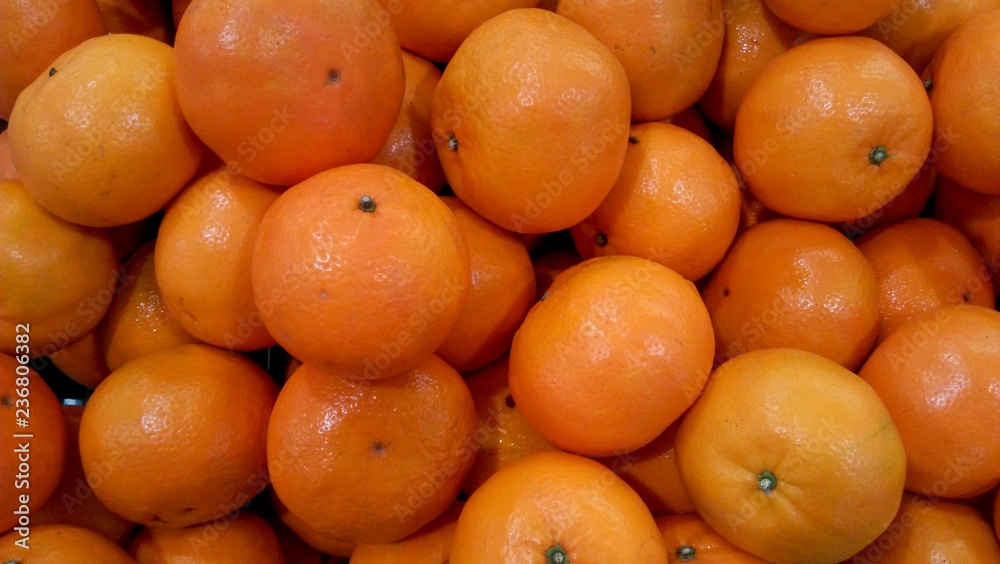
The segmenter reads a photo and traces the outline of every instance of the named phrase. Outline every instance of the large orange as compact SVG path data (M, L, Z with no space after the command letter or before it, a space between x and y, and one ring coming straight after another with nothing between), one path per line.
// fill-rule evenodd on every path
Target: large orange
M904 322L930 314L937 309L952 304L966 303L993 308L994 294L990 272L973 246L956 228L937 220L926 218L918 218L876 228L858 239L857 245L873 268L877 280L881 311L878 342L882 342Z
M124 550L98 534L88 529L69 525L48 524L32 527L27 549L14 543L21 538L16 531L8 533L0 538L0 561L21 564L93 564L97 562L104 564L137 564Z
M934 207L934 216L958 228L978 250L993 277L994 292L1000 295L1000 279L997 279L997 273L1000 269L1000 195L990 196L967 190L946 178L942 178L935 192Z
M114 34L93 38L59 56L20 96L9 121L9 142L14 163L27 189L45 208L69 221L92 226L113 226L134 222L157 212L189 181L197 169L203 149L182 116L175 92L174 52L170 46L145 36Z
M769 62L806 38L806 34L777 18L762 0L721 0L725 24L722 52L714 76L698 103L698 107L712 121L727 131L733 130L739 105L749 88L761 71Z
M179 325L199 339L215 346L237 350L255 350L275 345L255 304L250 272L252 255L259 224L266 211L281 193L280 189L230 174L224 167L198 179L182 191L169 206L158 231L155 255L155 276L165 305Z
M820 354L852 370L860 366L871 350L879 329L879 293L875 273L862 254L845 236L828 226L794 219L779 218L757 224L739 236L727 256L712 275L702 293L714 326L717 363L722 362L748 351L778 347L792 347Z
M649 123L632 126L630 140L622 170L612 190L593 214L570 229L576 248L584 258L620 254L637 256L658 262L693 281L705 276L721 261L736 234L740 216L740 189L731 167L708 142L679 126L661 123Z
M404 74L399 44L385 12L375 0L338 0L317 3L306 0L194 0L180 22L176 36L177 95L184 113L194 132L225 161L231 171L262 182L289 186L331 167L368 161L377 155L394 125L403 98Z
M1000 8L971 18L950 35L937 51L924 75L931 81L930 100L934 116L935 144L944 147L936 163L938 170L964 187L985 194L1000 195L1000 125L995 113L988 109L1000 105L1000 65L995 64L1000 56Z
M796 2L792 0L765 0L768 6L778 17L792 25L803 30L822 35L843 35L853 33L868 27L884 17L888 16L903 0L875 0L864 2L837 2L826 0L803 2Z
M27 324L30 331L30 356L40 356L50 354L88 333L99 323L109 307L116 283L117 267L111 243L104 232L71 224L51 214L37 204L19 181L1 180L0 185L0 248L4 249L0 259L0 352L15 353L16 325Z
M1000 562L1000 546L991 528L975 509L965 504L946 501L933 500L914 494L907 494L892 524L877 540L849 560L844 564L906 564L953 563L983 564Z
M684 0L653 1L643 0L560 0L555 12L581 25L605 44L622 64L628 77L632 103L632 122L645 122L662 120L691 106L703 95L715 73L723 47L724 32L723 0L692 1Z
M483 367L509 351L515 333L535 300L536 286L531 259L523 243L513 234L484 219L454 196L442 198L454 214L467 245L470 258L471 281L468 300L444 342L435 353L462 373Z
M101 501L112 511L136 523L177 528L220 517L246 504L267 485L265 446L268 420L278 388L265 371L244 356L199 344L187 344L150 354L132 361L112 373L90 397L80 424L80 452L87 481Z
M1000 374L996 371L1000 361L1000 312L978 306L959 305L938 309L933 315L904 323L876 349L859 373L879 394L891 414L906 447L907 467L906 487L913 491L941 497L962 498L984 493L1000 482Z
M676 448L681 478L699 513L708 524L732 544L770 562L783 563L801 562L836 563L856 553L883 532L893 519L902 497L906 466L903 444L889 413L872 388L848 370L816 354L793 349L772 349L749 352L725 363L717 369L702 395L684 418L678 430Z
M409 564L447 564L449 560L454 533L459 515L464 504L457 501L436 519L413 534L397 542L388 544L362 544L357 546L351 554L350 559L351 564L394 564L402 562Z
M630 101L627 75L610 50L583 28L561 16L539 9L517 9L503 13L477 28L462 45L445 70L432 102L431 122L438 153L447 178L456 195L483 217L509 230L525 233L546 233L573 226L595 210L612 187L621 168L626 149L630 117Z
M437 193L441 192L446 182L433 139L430 124L430 109L434 93L441 76L441 71L432 63L404 50L402 54L405 79L405 89L402 104L395 123L381 150L371 162L386 165L401 171Z
M765 564L764 560L758 558L734 546L713 529L697 514L659 516L655 521L663 537L667 552L667 564L675 564L681 562L694 562L698 564Z
M469 498L458 519L450 560L450 564L470 564L484 562L518 562L630 564L663 564L666 556L661 536L652 517L639 496L611 471L593 460L562 452L543 452L528 456L498 471Z
M708 377L712 362L713 344L711 321L694 285L675 272L655 262L627 255L592 258L564 272L528 315L515 336L510 356L509 382L514 400L530 425L549 442L562 449L591 456L611 456L633 451L656 438L694 402Z
M254 513L240 511L231 515L221 517L209 522L178 529L159 527L145 527L131 542L127 552L141 564L191 564L198 562L217 564L285 564L280 544L273 530L263 519Z
M932 131L931 106L919 76L897 55L876 40L860 37L838 37L812 40L795 47L774 59L762 70L745 95L737 113L734 136L735 161L751 191L766 207L785 215L820 221L849 221L863 216L901 193L923 164L930 150Z
M64 0L55 4L42 1L4 0L0 5L0 62L0 119L10 119L12 109L20 92L37 78L62 53L88 39L104 34L107 30L100 11L94 0Z
M252 263L252 282L256 303L271 334L290 354L304 362L369 379L389 377L415 365L443 343L467 301L471 282L468 252L454 213L432 192L404 174L383 165L361 164L334 169L313 177L283 193L269 209L260 225Z
M308 362L302 365L283 386L268 431L268 465L275 492L287 508L317 533L340 543L390 543L410 535L440 515L454 500L472 464L475 452L472 440L477 416L471 395L458 373L439 358L431 356L409 371L392 378L371 381L342 374L321 372Z
M27 365L28 358L19 351L17 358L0 353L0 449L0 470L5 478L0 485L0 531L6 531L15 526L24 527L31 525L31 519L28 514L41 508L57 489L65 465L67 446L67 429L58 399L42 378ZM35 532L24 529L21 533ZM23 419L27 425L19 425Z

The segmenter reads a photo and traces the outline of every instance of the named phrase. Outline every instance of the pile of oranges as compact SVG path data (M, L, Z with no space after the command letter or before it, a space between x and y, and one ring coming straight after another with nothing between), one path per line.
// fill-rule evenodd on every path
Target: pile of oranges
M0 299L0 562L7 564L322 563L541 563L550 564L1000 562L1000 103L1000 0L794 2L790 0L174 0L0 0Z

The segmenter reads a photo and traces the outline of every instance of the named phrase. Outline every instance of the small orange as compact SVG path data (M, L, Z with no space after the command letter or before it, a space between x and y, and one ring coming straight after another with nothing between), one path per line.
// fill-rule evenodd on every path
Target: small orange
M935 193L934 206L935 217L958 228L978 250L993 277L994 292L1000 295L1000 281L997 277L997 273L1000 269L1000 195L990 196L967 190L946 178L941 178Z
M702 96L715 74L723 48L724 28L722 0L693 1L681 0L657 1L578 0L560 0L556 12L587 29L607 47L622 64L628 77L631 95L633 122L645 122L662 120L691 106Z
M626 150L631 108L627 75L610 50L583 28L561 16L539 9L516 9L496 16L475 30L462 45L444 72L432 102L431 123L439 157L453 192L480 215L506 229L522 233L546 233L568 228L591 214L610 191L620 171Z
M69 525L50 524L31 527L27 549L15 544L21 537L15 530L0 537L0 561L22 564L91 564L97 562L104 564L137 564L124 550L100 535L88 529Z
M699 564L766 564L764 560L758 558L732 545L707 524L698 514L660 516L655 520L663 537L667 552L667 564L674 564L681 562L695 562Z
M14 167L10 152L7 132L6 129L0 132L0 180L18 180L19 177Z
M324 536L313 529L299 517L291 512L279 499L272 488L268 488L269 497L280 521L309 546L326 554L344 557L350 556L355 548L355 544L335 540Z
M111 374L90 397L80 423L80 452L87 481L103 504L116 513L140 524L178 528L227 515L247 503L267 485L265 446L268 420L278 388L264 370L244 356L199 344L187 344L152 353L133 360Z
M838 562L856 553L880 535L892 521L902 498L907 456L890 414L872 388L850 371L821 356L800 350L778 348L748 352L725 363L716 370L701 396L681 422L676 439L677 460L684 485L704 520L730 543L770 562Z
M991 195L1000 195L1000 143L995 142L1000 135L1000 122L989 108L1000 105L1000 67L994 63L1000 58L1000 9L996 9L971 18L950 35L937 51L924 75L930 82L930 102L933 110L936 145L942 146L936 165L941 174L954 180L967 189Z
M984 493L1000 483L1000 440L1000 376L996 369L1000 360L1000 312L969 304L940 308L931 315L904 323L876 349L859 373L879 394L898 428L906 449L907 465L906 487L912 491L941 497L962 498Z
M65 375L76 382L86 387L93 389L111 373L105 361L105 356L101 348L96 329L93 330L64 348L49 355L51 361Z
M569 230L576 247L584 258L621 254L641 257L658 262L693 281L705 276L722 260L736 233L740 216L740 189L730 166L709 143L679 126L661 123L648 123L633 126L630 131L629 144L622 170L612 190L593 214Z
M532 263L535 274L536 284L536 301L546 293L555 279L565 270L580 263L583 259L572 245L566 245L545 251L533 258Z
M902 192L861 218L840 225L840 230L851 238L858 236L875 227L916 218L923 212L935 189L939 176L937 172L929 163L925 164Z
M472 396L478 415L477 425L473 438L476 449L475 460L461 490L462 494L468 497L491 476L498 470L532 453L556 449L531 428L518 408L511 394L508 382L509 360L505 357L490 365L466 375L465 380Z
M681 127L697 135L703 139L710 142L712 141L712 133L705 118L696 106L691 106L660 121Z
M209 344L235 350L255 350L275 345L255 304L250 272L252 255L259 225L266 211L281 193L281 189L229 174L228 170L221 168L196 180L181 192L168 207L159 228L154 256L156 281L166 307L178 324L195 337Z
M431 356L411 370L397 376L373 381L338 373L324 373L308 362L299 367L281 390L268 431L268 466L275 492L286 507L318 534L341 543L391 543L413 533L440 515L453 502L473 462L475 448L472 442L477 414L470 393L458 373L439 358Z
M469 254L454 213L432 192L403 173L382 165L362 164L331 169L293 187L280 196L268 210L260 225L252 261L252 282L256 303L272 336L294 357L321 368L372 379L389 377L417 364L442 344L468 300L470 281Z
M471 280L468 300L443 343L435 353L461 373L480 368L499 358L509 350L515 333L535 300L536 290L534 272L528 251L516 236L481 217L454 196L441 198L453 212L468 248L470 259Z
M830 2L826 1L802 3L791 0L765 0L768 6L779 18L800 29L822 35L844 35L853 33L868 27L891 13L900 4L902 0L875 0L867 2Z
M435 89L441 78L441 71L430 62L403 50L402 56L405 79L405 87L401 109L394 125L382 149L371 162L392 167L410 176L436 193L442 192L446 182L433 139L430 123L430 109Z
M866 215L903 191L925 161L930 150L932 134L931 106L919 76L897 55L876 40L860 37L819 38L796 46L773 60L762 70L745 95L737 113L734 134L734 158L750 190L766 207L785 215L819 221L849 221Z
M23 92L13 110L9 126L9 142L14 163L27 189L43 206L64 219L84 225L106 227L135 222L161 209L191 178L198 167L203 148L183 118L175 93L174 51L170 46L147 37L128 34L113 34L93 38L64 53Z
M155 241L144 244L126 264L121 275L122 281L106 315L96 330L97 337L107 368L115 371L129 361L179 344L200 342L186 331L168 311L156 281L155 270Z
M918 218L876 228L858 239L857 245L873 268L877 280L881 308L878 342L882 342L904 322L925 316L944 306L964 303L993 308L994 292L991 280L991 274L970 242L958 230L943 222L927 218Z
M220 517L212 521L177 529L161 527L144 527L129 546L128 553L141 564L186 564L198 562L217 564L285 564L280 544L273 530L260 516L246 511L239 510L234 514Z
M870 564L874 562L885 564L967 563L972 564L1000 562L1000 546L994 533L981 515L973 508L965 504L946 501L932 500L916 494L907 494L892 525L875 541L844 564Z
M612 472L593 460L562 452L543 452L530 455L498 471L469 498L458 519L450 559L450 564L470 564L482 562L520 562L630 564L662 564L666 557L662 538L651 515L637 494Z
M748 351L779 347L791 347L820 354L852 370L860 366L871 350L879 329L879 296L876 275L862 253L843 235L825 225L794 219L778 218L758 224L739 236L723 261L712 275L702 293L715 330L716 362L720 363Z
M261 182L289 186L332 167L369 161L378 154L398 117L404 92L404 72L399 43L387 20L388 16L375 0L337 0L319 3L306 0L194 0L179 24L175 41L177 68L177 96L186 119L200 139L225 161L232 172Z
M669 268L648 260L629 256L609 256L590 259L564 272L530 312L514 338L510 356L509 382L513 398L529 424L544 438L561 449L591 456L611 456L633 451L655 439L692 404L707 380L712 361L713 343L711 321L694 285Z
M289 564L334 564L326 562L326 558L321 551L309 545L290 528L275 514L269 514L266 518L276 536L281 547L285 562ZM339 559L332 562L339 564Z
M167 4L161 0L96 0L108 29L109 33L128 33L146 36L168 44L173 43L173 25L166 23L171 20Z
M396 564L402 562L409 564L445 564L449 562L452 543L458 517L464 504L457 501L436 519L408 537L394 543L378 545L374 544L361 544L356 547L350 557L351 564Z
M32 521L28 514L41 508L56 490L63 472L67 455L67 430L58 399L39 374L29 367L27 355L19 354L16 358L0 353L0 450L0 471L5 478L0 485L0 531L6 531L15 526L28 527ZM20 458L27 452L27 461ZM30 437L15 436L28 433ZM21 420L28 423L20 426Z

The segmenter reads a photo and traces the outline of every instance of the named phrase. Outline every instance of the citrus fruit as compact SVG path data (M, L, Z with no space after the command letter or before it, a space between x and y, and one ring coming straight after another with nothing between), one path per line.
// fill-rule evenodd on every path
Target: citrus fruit
M701 564L764 564L764 561L734 546L717 533L698 514L691 514L662 516L657 518L656 522L663 537L667 552L667 564L673 564L687 562L695 562Z
M361 544L355 548L350 557L352 564L393 564L399 562L405 562L411 564L441 564L449 562L449 558L454 532L463 504L456 501L452 506L433 521L415 533L397 542L389 544Z
M781 19L798 28L821 35L843 35L853 33L868 27L889 14L900 4L900 0L876 0L869 2L830 2L824 1L802 2L794 2L790 0L765 0L769 8Z
M96 562L103 564L137 564L134 560L122 549L97 533L87 529L70 525L50 524L32 527L27 549L14 543L21 538L16 531L10 532L0 538L0 561L21 564L92 564Z
M934 216L939 219L959 229L978 250L993 278L994 292L1000 294L1000 284L995 275L1000 271L1000 195L990 196L967 190L946 178L942 178L935 192L934 207Z
M272 528L258 515L243 510L233 515L222 517L206 523L181 528L145 527L130 544L127 552L141 564L184 564L196 562L210 562L214 564L286 564L278 540Z

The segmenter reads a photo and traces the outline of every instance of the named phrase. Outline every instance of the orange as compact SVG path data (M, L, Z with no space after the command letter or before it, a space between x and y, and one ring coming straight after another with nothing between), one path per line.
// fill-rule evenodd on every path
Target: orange
M402 56L405 79L405 87L402 105L394 125L381 150L371 162L386 165L401 171L437 193L442 191L446 182L433 140L430 124L430 109L434 93L442 72L432 63L404 50Z
M5 0L0 5L0 58L4 62L0 74L0 119L9 120L16 100L20 92L35 80L62 53L90 38L104 34L107 30L97 4L92 0L63 0L56 5L42 1Z
M287 508L318 534L341 543L390 543L410 535L440 515L453 502L473 462L475 447L471 444L477 416L470 393L458 373L439 358L431 355L416 367L393 378L372 381L336 373L323 373L307 362L298 368L282 389L268 431L268 466L275 492Z
M350 557L351 564L395 564L401 562L409 564L439 564L448 563L455 529L463 504L457 500L452 506L436 519L412 535L395 543L378 545L374 544L363 544L356 547Z
M762 0L721 0L725 26L721 55L714 76L698 103L698 107L712 122L732 133L740 103L751 85L764 67L772 60L807 38L806 34L777 18Z
M86 387L93 389L111 373L107 365L97 335L97 331L93 330L61 350L50 354L49 358L58 369L69 378Z
M660 121L679 126L697 135L707 141L712 142L712 132L709 128L708 124L702 114L696 106L692 106Z
M630 140L622 170L612 190L593 214L569 230L576 246L583 258L620 254L636 256L655 261L694 281L706 275L722 260L736 233L740 216L740 189L730 166L708 142L678 126L660 123L634 125L630 131Z
M443 343L468 299L470 282L469 254L453 211L428 189L402 173L382 165L363 164L337 168L315 176L283 193L269 209L260 225L252 263L252 282L256 302L268 331L292 356L321 368L370 379L389 377L416 365Z
M170 16L166 3L160 0L96 0L110 33L128 33L146 36L168 44L173 42L173 31L172 22L168 26Z
M560 0L556 12L590 31L609 49L622 64L628 77L631 95L633 122L659 121L691 106L704 94L716 70L723 47L724 27L722 0L697 1L675 0L670 1Z
M727 541L707 524L703 519L696 514L662 516L655 520L664 539L664 543L667 549L667 564L674 564L681 562L693 562L705 564L766 564L764 561L736 547Z
M990 278L991 274L972 245L957 229L937 220L926 218L917 218L877 228L858 239L857 245L873 268L877 279L881 313L878 342L882 342L904 322L925 316L946 305L966 303L993 308L994 292Z
M856 553L883 532L893 519L901 499L906 469L904 446L887 410L871 387L848 370L816 354L793 349L771 349L748 352L723 364L716 370L701 396L684 418L677 432L676 449L681 478L697 509L706 522L730 543L769 562L838 562Z
M562 452L543 452L530 455L498 471L470 497L458 518L450 559L450 564L470 564L480 562L520 562L630 564L659 564L665 561L665 550L654 520L638 495L612 472L593 460Z
M115 371L129 361L180 344L199 342L197 338L188 333L168 311L156 281L155 270L155 242L149 242L138 250L126 264L122 273L122 284L118 289L106 316L96 330L97 337L107 368Z
M983 13L1000 7L1000 0L909 0L901 2L891 13L859 33L883 42L910 64L917 72L921 72L929 64L938 48L958 27Z
M502 229L478 215L456 197L449 196L442 199L454 213L468 248L470 259L471 280L468 300L451 329L446 339L435 353L458 371L463 373L483 367L509 351L515 333L535 300L536 290L534 272L528 251L515 234Z
M355 545L351 543L338 541L324 536L311 527L295 514L291 513L275 494L273 489L268 489L269 497L280 521L308 545L326 554L346 557L351 555Z
M120 225L140 220L159 210L188 182L197 169L203 149L182 116L174 90L175 77L173 48L148 37L126 34L114 34L93 38L62 54L20 95L9 120L9 144L14 163L27 189L49 211L73 223L103 227Z
M677 422L668 427L661 435L640 449L612 457L597 459L603 464L613 471L638 493L654 516L695 512L693 503L680 480L676 458L675 441Z
M711 315L715 333L716 362L721 363L745 352L776 347L791 347L817 353L853 370L861 365L871 350L879 329L879 291L875 273L861 252L843 235L828 226L794 219L779 218L757 224L739 236L727 256L712 275L702 293L707 309Z
M109 307L116 282L117 266L110 241L102 231L74 225L51 214L37 204L19 181L1 180L0 185L0 248L5 249L0 258L0 352L15 353L16 325L25 323L30 331L29 355L34 357L50 354L88 333L99 323Z
M531 8L539 5L537 0L378 0L387 11L392 25L398 35L402 47L432 61L445 62L450 60L459 46L472 31L491 18L505 11L517 8Z
M102 503L122 517L141 524L179 528L223 516L246 504L267 485L265 446L268 420L278 389L267 373L246 357L200 344L187 344L148 354L124 365L109 376L89 399L80 424L80 451L87 480Z
M613 456L633 451L655 439L692 404L706 382L712 361L713 343L711 321L693 284L660 264L636 257L608 256L587 260L561 274L543 299L534 306L516 334L510 354L509 382L513 398L529 424L544 438L560 449L590 456Z
M453 192L480 215L506 229L522 233L546 233L568 228L591 214L610 191L621 168L626 149L630 116L629 86L626 73L609 49L583 28L558 15L539 9L515 9L496 16L475 30L462 45L445 70L432 102L431 123L439 157Z
M286 563L291 564L325 564L326 560L321 551L310 546L275 515L268 515L267 521L276 535Z
M994 292L1000 294L1000 286L996 277L997 273L1000 269L1000 195L990 196L964 189L946 178L942 178L935 192L934 209L935 217L952 225L960 230L978 250L993 277Z
M197 135L226 162L231 171L261 182L289 186L332 167L369 161L379 153L399 113L404 91L404 74L399 43L388 22L388 16L375 0L338 0L318 3L305 0L194 0L179 25L175 41L177 68L177 95L186 118Z
M252 255L259 224L267 210L281 193L280 189L230 174L226 169L218 169L190 184L171 203L160 225L156 241L155 264L156 281L161 291L164 304L178 324L197 338L215 346L237 350L256 350L274 345L275 341L267 331L254 300L250 271Z
M0 131L0 180L18 180L19 178L12 161L9 147L7 130Z
M30 516L32 526L52 523L77 526L95 531L119 546L124 546L134 534L138 526L112 512L95 496L92 488L88 485L81 461L78 442L80 423L84 409L84 405L63 405L62 410L67 426L66 464L60 482L49 500Z
M532 260L536 281L536 301L544 295L558 275L567 269L580 263L582 259L574 247L567 245L547 250L541 253Z
M892 524L877 540L845 563L848 564L868 564L876 561L882 564L923 564L932 562L982 564L1000 562L1000 546L990 527L979 513L973 508L964 504L945 501L931 500L915 494L907 494Z
M477 426L473 438L476 449L474 462L461 490L466 498L498 470L532 453L555 449L529 425L513 399L508 382L509 360L505 357L490 365L464 376L474 402L478 416Z
M869 212L866 216L843 224L839 226L841 231L852 238L862 234L876 226L885 225L918 217L923 212L935 189L938 178L938 173L929 163L925 164L902 192L876 209Z
M933 315L904 323L874 351L859 373L881 397L898 428L906 449L907 465L906 488L915 492L942 497L961 498L985 493L1000 482L1000 394L1000 375L996 370L1000 356L1000 312L978 306L958 305L938 309Z
M103 564L136 564L136 561L129 557L124 550L93 531L75 526L51 524L32 526L27 549L14 543L20 538L16 531L8 533L0 538L0 561L21 564L92 564L96 562Z
M43 379L27 365L28 358L19 351L17 358L0 353L0 453L0 469L5 478L0 484L0 531L6 531L15 526L28 527L32 524L28 513L38 510L56 490L65 466L67 446L67 432L59 401ZM15 436L23 434L33 435L29 437ZM28 423L23 426L19 424L22 420Z
M931 82L930 100L934 116L935 144L944 147L936 163L939 172L968 189L991 195L1000 195L1000 145L996 141L1000 133L1000 121L987 108L1000 104L1000 68L994 63L1000 56L1000 8L971 18L950 35L937 51L924 76Z
M765 206L781 214L820 221L848 221L862 217L902 192L923 164L929 152L932 135L932 112L921 80L901 58L879 42L864 37L839 37L810 40L773 59L759 74L743 98L736 117L734 137L735 160L750 190Z
M868 27L893 12L896 7L901 4L903 0L875 0L868 2L833 2L824 0L817 2L795 2L791 0L765 0L767 5L779 18L800 29L822 35L844 35L853 33Z
M128 550L129 554L142 564L187 564L197 562L210 562L214 564L286 564L276 535L269 525L258 515L244 511L239 511L232 515L220 517L210 522L177 529L158 527L145 527L131 543Z

